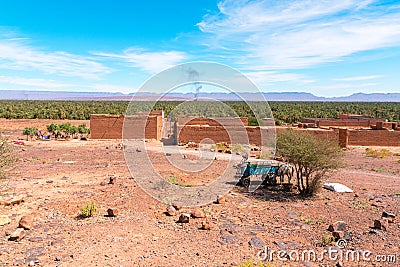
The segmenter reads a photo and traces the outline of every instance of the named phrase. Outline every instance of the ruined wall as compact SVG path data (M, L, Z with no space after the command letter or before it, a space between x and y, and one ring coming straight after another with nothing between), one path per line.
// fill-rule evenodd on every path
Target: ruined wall
M400 146L400 131L376 130L349 130L349 145L354 146Z
M364 128L368 128L372 126L377 124L377 122L381 122L384 120L380 119L333 119L305 118L300 122L305 123L310 123L314 124L318 127L347 127Z
M132 139L145 137L145 139L154 139L158 140L161 138L162 124L162 116L150 116L136 115L134 116L130 116L125 120L126 126L124 134L125 138L132 138ZM116 115L96 114L91 114L90 119L90 127L91 133L90 135L92 139L122 139L122 131L125 117L124 115L114 116ZM143 134L142 129L146 129Z
M261 135L272 137L287 129L283 127L254 127L250 126L244 127L233 124L225 128L219 125L213 120L201 119L192 123L207 122L208 125L188 125L177 127L178 136L177 143L187 143L191 141L198 143L207 138L211 139L217 143L223 142L230 143L248 143L256 145L261 145ZM295 130L306 131L314 135L336 141L342 146L400 146L400 129L397 124L387 123L382 122L377 125L383 130L331 129L327 130L315 128L311 129L303 129L299 128ZM162 136L162 116L154 116L136 115L127 117L125 123L129 125L128 130L123 133L126 138L143 138L160 140ZM96 139L121 139L124 120L124 115L116 116L97 114L92 114L90 120L91 138ZM384 129L396 127L396 131ZM145 132L140 131L144 128ZM214 123L213 127L209 125Z
M190 116L178 116L177 121L178 125L199 125L220 126L222 125L227 126L232 126L234 125L239 126L241 125L248 126L248 118L246 117L234 117L212 118L202 118Z
M261 136L263 136L265 142L265 137L270 138L274 138L279 135L280 132L287 130L287 128L281 127L261 127L253 126L245 127L246 133L244 133L244 129L237 129L226 127L226 129L221 126L197 126L185 125L178 130L178 143L184 143L193 142L198 143L207 138L211 139L216 143L240 143L244 144L248 143L254 145L261 145ZM310 134L333 140L338 141L339 137L339 133L338 129L324 130L315 129L317 130L307 130ZM232 137L236 137L235 141L231 141ZM298 131L303 129L294 129ZM247 135L245 139L243 135ZM231 135L231 138L228 133L228 131ZM237 137L241 136L241 138Z

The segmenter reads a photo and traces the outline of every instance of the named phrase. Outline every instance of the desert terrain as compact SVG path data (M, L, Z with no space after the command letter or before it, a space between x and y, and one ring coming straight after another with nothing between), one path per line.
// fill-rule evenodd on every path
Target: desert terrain
M64 141L52 140L48 141L34 140L27 141L21 133L25 126L44 127L50 121L40 120L9 120L1 119L0 130L14 141L23 139L23 144L14 146L20 160L7 180L2 182L0 214L8 216L12 220L0 228L0 266L239 266L249 262L258 263L260 252L267 247L274 251L285 250L313 250L318 253L330 245L336 246L335 242L327 243L328 226L338 221L344 221L347 227L346 250L370 250L373 262L337 260L309 261L285 261L274 258L273 262L261 261L266 266L398 266L400 262L400 160L398 147L387 147L394 154L383 158L365 156L366 147L351 147L346 150L343 160L343 167L329 174L323 181L341 183L353 189L355 193L337 193L323 189L314 198L303 198L292 192L286 192L277 187L259 188L255 193L248 193L243 187L235 187L220 204L212 203L199 207L183 207L173 217L165 214L167 205L156 200L144 192L132 177L125 163L124 152L119 146L121 140L91 140L83 141L76 139ZM186 174L172 168L157 149L151 149L147 155L156 162L157 170L164 176L176 176L179 183L196 185L210 182L226 164L223 155L202 174ZM33 225L20 241L10 241L10 235L17 229L20 219L24 214L33 217ZM383 211L396 214L395 220L384 229L373 229L375 219L380 219ZM91 218L80 218L81 207L88 202L96 202L98 210ZM178 223L179 213L192 213L195 209L204 218L191 218L189 223ZM385 256L397 255L397 262L377 262L376 255ZM109 208L118 210L117 217L106 216ZM9 205L3 204L22 197L23 202ZM209 230L200 229L205 221L211 226ZM110 177L116 178L114 184L108 184ZM78 126L83 121L70 121ZM159 145L148 143L155 148ZM369 147L378 150L382 148Z

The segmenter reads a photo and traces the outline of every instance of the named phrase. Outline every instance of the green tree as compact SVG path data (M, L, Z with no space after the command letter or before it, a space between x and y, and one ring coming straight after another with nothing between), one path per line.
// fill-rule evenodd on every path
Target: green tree
M38 134L38 128L34 127L25 127L24 131L23 129L23 134L27 136L27 140L30 138L28 137L32 138L33 136L37 136Z
M47 126L47 131L53 135L57 138L60 132L60 126L58 124L52 123L48 125Z
M340 166L340 160L342 152L336 142L324 138L315 136L310 133L303 131L290 129L279 133L277 141L277 153L286 159L289 163L293 165L295 171L295 175L299 192L304 195L312 195L316 193L320 187L322 179L327 172Z

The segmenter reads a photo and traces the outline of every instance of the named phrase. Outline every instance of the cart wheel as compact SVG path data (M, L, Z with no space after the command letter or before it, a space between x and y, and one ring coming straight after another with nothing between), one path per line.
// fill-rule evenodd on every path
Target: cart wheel
M242 183L244 187L248 188L250 184L250 178L247 177L242 179Z

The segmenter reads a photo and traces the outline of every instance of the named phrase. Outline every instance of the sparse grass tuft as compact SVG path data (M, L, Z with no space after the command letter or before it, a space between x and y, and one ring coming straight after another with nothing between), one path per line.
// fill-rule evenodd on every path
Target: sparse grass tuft
M245 147L243 145L239 144L233 144L231 150L233 151L231 152L238 153L242 153L246 151Z
M306 224L315 224L315 223L317 224L325 222L325 219L321 217L317 218L313 218L309 217L305 219L302 221Z
M168 178L168 182L174 185L177 185L183 187L192 187L192 185L190 184L181 183L181 182L175 180L178 178L178 177L174 175L170 175Z
M367 148L365 152L365 154L367 157L380 158L384 158L389 156L393 156L394 154L387 149L376 150L369 148Z
M97 210L98 209L96 204L95 202L91 202L84 205L81 209L81 216L85 218L92 217Z
M358 200L355 204L355 208L360 209L365 209L367 208L369 204L365 201L361 200Z
M216 151L220 151L225 152L228 148L225 143L217 143L215 146Z
M334 243L335 239L330 233L327 233L323 235L321 240L319 244L321 246L325 246L330 245L333 241Z

